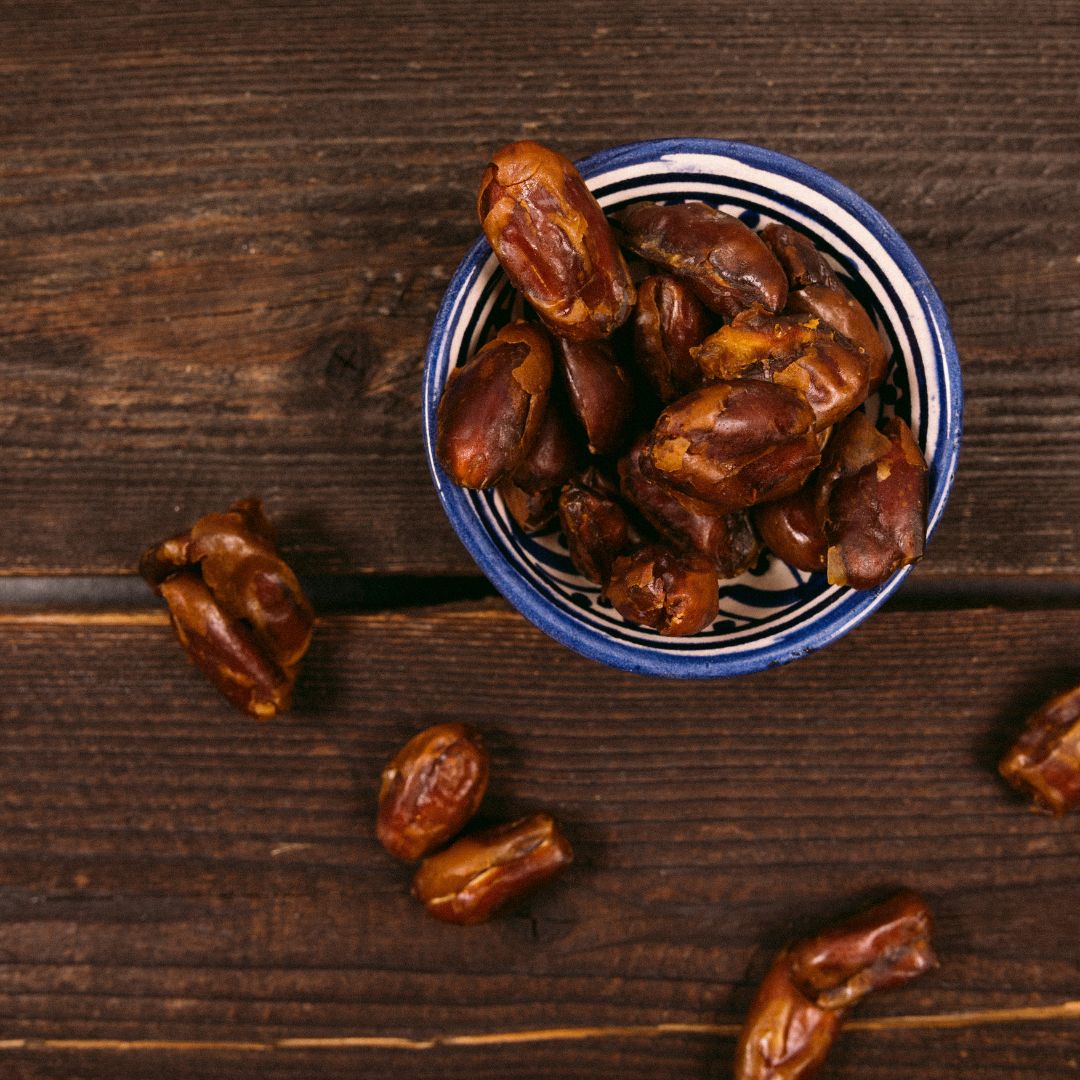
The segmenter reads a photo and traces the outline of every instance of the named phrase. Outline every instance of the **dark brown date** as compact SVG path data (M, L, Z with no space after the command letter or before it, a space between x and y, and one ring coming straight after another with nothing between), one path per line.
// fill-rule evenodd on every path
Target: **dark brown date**
M500 908L520 900L553 877L573 861L572 847L548 814L536 814L529 817L460 839L449 848L424 860L414 878L413 892L432 916L446 922L468 925L485 921Z
M256 498L235 501L227 512L204 515L188 532L148 548L140 562L141 574L167 602L175 630L188 655L234 705L262 720L288 709L300 661L309 646L315 616L294 574L276 552L272 528Z
M926 530L927 498L927 465L909 428L899 418L887 421L882 431L877 433L863 413L855 413L837 428L827 448L821 481L831 485L825 529L828 544L827 571L829 583L863 589L878 587L901 567L917 561L923 556Z
M534 442L522 461L514 471L511 478L516 486L530 493L546 492L560 488L576 471L578 452L561 395L554 386Z
M814 475L800 490L779 500L758 505L752 511L754 525L765 546L782 560L799 569L811 572L823 571L826 567L827 543L824 532L825 509L822 505L819 489Z
M1014 745L1000 762L999 771L1009 783L1033 797L1038 804L1059 816L1080 805L1080 685L1051 699L1029 718L1025 728Z
M654 629L663 636L684 636L696 633L711 625L718 613L718 580L716 570L709 560L697 554L679 554L662 545L652 544L615 560L604 594L626 620Z
M690 288L678 279L665 275L653 275L640 282L633 318L634 360L663 404L667 404L702 383L701 370L689 351L701 343L709 332L709 318L704 307Z
M572 562L577 570L589 580L601 584L605 582L616 558L629 549L633 541L631 526L625 511L619 502L617 487L593 466L563 487L559 500L559 517Z
M774 223L762 229L759 235L783 268L791 289L800 289L807 286L821 286L833 290L841 288L841 283L830 263L807 236L786 225Z
M700 202L687 202L671 205L643 202L634 204L616 213L614 219L626 246L640 256L686 282L711 311L730 317L758 302L769 311L780 311L785 304L788 290L785 272L763 241L740 220Z
M936 967L937 960L931 946L932 918L926 902L916 893L905 891L878 905L791 947L788 955L792 980L799 990L821 1009L846 1010L872 991L897 987Z
M536 532L548 525L557 517L560 490L556 488L544 491L530 492L518 486L512 479L502 481L496 488L502 498L508 512L521 529L526 532Z
M547 406L553 367L551 348L547 336L537 327L518 321L500 329L495 338L450 375L438 409L436 452L442 466L455 483L468 488L488 488L497 484L521 464L539 433Z
M482 800L488 783L489 758L478 732L463 724L454 722L432 726L411 738L382 771L377 820L377 838L389 853L405 861L413 861L428 854L454 837L474 815Z
M792 983L788 954L784 950L776 958L761 984L738 1039L734 1074L735 1080L809 1080L819 1072L840 1029L843 1013L819 1008Z
M763 379L795 390L813 408L816 430L822 430L841 420L865 400L868 392L868 367L865 357L815 317L803 318L787 315L771 315L756 307L740 314L729 324L708 337L692 353L707 378L722 380L741 378Z
M790 494L800 488L821 458L814 427L814 412L796 392L777 384L753 380L736 380L709 385L680 398L661 413L647 442L642 461L644 470L655 478L728 512Z
M720 579L736 578L756 563L761 549L746 511L723 512L646 474L641 465L647 437L643 435L620 461L618 467L622 494L661 535L678 549L696 552L712 562Z
M584 428L590 451L595 454L604 455L615 453L625 444L633 408L633 388L629 374L616 360L611 346L605 342L589 342L581 343L559 339L558 346L570 406Z
M624 259L605 215L573 164L562 155L533 141L511 143L495 153L483 175L476 203L481 225L498 259L509 278L555 335L577 341L597 340L608 336L628 319L636 294Z

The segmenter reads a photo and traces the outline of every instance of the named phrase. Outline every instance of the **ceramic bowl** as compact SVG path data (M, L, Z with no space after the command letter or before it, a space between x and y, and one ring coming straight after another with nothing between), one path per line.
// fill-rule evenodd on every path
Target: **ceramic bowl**
M515 525L495 491L470 491L457 487L445 476L434 455L437 404L451 370L469 358L494 330L509 319L514 295L485 238L480 238L457 267L437 314L426 355L423 426L427 455L437 492L450 522L481 569L510 603L548 635L587 657L630 671L668 677L708 678L738 675L794 660L837 639L866 618L896 590L911 568L902 569L876 590L860 591L829 585L824 574L799 571L770 555L742 577L721 584L719 616L710 628L685 638L667 638L623 620L593 584L574 572L557 525L543 533L526 535ZM892 351L885 385L864 406L872 419L898 414L909 423L929 464L929 533L941 518L955 473L961 433L962 389L957 354L942 301L910 248L879 212L834 178L796 159L753 145L703 139L675 139L635 143L600 152L576 163L583 177L607 212L632 201L702 200L740 218L754 229L778 220L811 236L882 329Z

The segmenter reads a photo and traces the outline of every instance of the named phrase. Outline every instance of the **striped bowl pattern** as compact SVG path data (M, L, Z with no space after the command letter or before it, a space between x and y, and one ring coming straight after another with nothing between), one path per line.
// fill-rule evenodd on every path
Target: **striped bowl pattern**
M624 621L593 585L575 572L557 525L545 533L526 535L511 520L497 493L462 490L447 479L434 455L436 412L450 370L465 361L512 313L514 294L485 239L480 238L457 268L437 314L426 355L423 426L428 461L440 500L459 537L496 588L541 630L583 655L626 670L669 677L700 678L737 675L788 662L839 637L872 613L898 586L911 568L905 568L876 590L860 592L827 584L824 574L799 572L771 555L742 577L721 584L719 617L709 629L687 638L667 638ZM929 463L929 532L941 517L957 465L962 417L962 390L958 358L942 301L909 247L877 211L834 178L788 156L746 144L700 139L646 141L603 151L576 164L606 211L632 201L699 199L741 218L754 229L778 220L811 236L886 335L892 352L886 384L864 407L873 419L897 414L908 421Z

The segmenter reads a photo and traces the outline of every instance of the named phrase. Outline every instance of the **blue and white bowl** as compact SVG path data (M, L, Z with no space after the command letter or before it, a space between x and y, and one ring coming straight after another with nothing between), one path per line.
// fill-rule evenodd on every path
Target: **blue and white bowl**
M797 571L771 555L741 578L721 584L719 617L710 628L687 638L667 638L624 620L601 595L599 587L576 574L557 526L541 534L526 535L515 525L495 491L471 492L451 483L434 454L437 406L451 369L465 362L498 326L509 320L514 294L485 239L480 238L457 268L435 319L426 357L423 424L428 460L440 500L456 532L487 577L518 610L551 637L586 656L629 671L669 677L700 678L739 675L793 660L838 638L867 617L893 593L911 568L905 568L876 590L860 591L829 585L824 574ZM944 307L928 276L904 240L874 208L834 178L793 158L752 145L705 139L672 139L636 143L596 153L576 165L607 212L629 202L702 200L740 218L754 229L778 220L810 235L884 331L891 348L889 372L882 390L864 406L872 419L897 414L909 422L929 464L929 529L932 533L942 514L956 469L961 430L962 392L959 363Z

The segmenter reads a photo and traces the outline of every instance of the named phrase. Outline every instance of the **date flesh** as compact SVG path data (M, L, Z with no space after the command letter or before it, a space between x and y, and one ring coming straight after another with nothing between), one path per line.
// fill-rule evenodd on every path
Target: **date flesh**
M142 555L139 573L167 602L172 623L185 652L233 705L259 719L267 719L288 709L301 660L310 643L315 616L294 574L276 552L273 531L257 498L234 502L227 512L204 515L188 532L154 545Z
M636 293L627 266L604 213L573 164L559 153L530 140L509 144L495 153L482 178L476 204L482 228L504 271L552 332L569 340L584 341L604 339L628 319Z
M740 220L701 202L687 202L670 205L642 202L622 209L613 216L625 245L637 254L688 284L702 302L712 311L730 318L757 302L772 313L781 310L786 302L788 288L785 272L763 241Z
M757 378L786 386L799 394L813 408L816 430L823 430L844 418L866 399L869 383L867 360L817 319L768 314L758 307L742 313L703 342L693 353L706 377L713 379Z
M1080 685L1052 698L1029 718L1024 730L999 765L999 772L1010 784L1033 797L1037 803L1059 816L1080 806Z
M821 469L822 481L831 485L825 531L828 543L827 570L829 583L863 589L876 588L903 566L916 562L923 556L927 517L927 465L908 426L897 417L887 421L880 433L874 429L863 413L855 413L838 427L826 451L827 460Z
M679 554L662 545L650 544L615 560L604 594L625 619L652 628L665 637L685 636L696 633L711 625L718 615L718 580L715 568L709 560L697 554Z
M759 988L738 1041L735 1069L735 1080L805 1080L818 1074L850 1008L872 991L896 987L938 966L930 942L932 919L924 899L907 890L857 916L781 951Z
M522 463L540 432L547 405L553 369L552 351L546 335L536 327L520 321L502 328L493 340L449 376L438 410L436 452L442 466L453 481L463 487L481 489L497 485Z
M707 337L710 323L705 308L686 284L668 275L653 275L640 282L633 318L634 361L664 405L701 384L701 371L690 351Z
M611 346L606 342L590 342L580 343L562 339L557 343L570 406L584 428L590 452L600 455L612 454L624 446L633 408L633 389L629 374L616 360Z
M711 384L687 395L667 407L656 422L643 454L643 469L658 479L724 511L738 510L792 493L800 488L821 458L814 427L814 413L800 396L784 386L755 380L735 380Z
M446 922L470 926L485 921L501 908L519 901L552 878L573 861L572 847L552 817L546 814L536 814L458 840L450 847L425 859L414 878L413 892L432 916Z
M680 550L697 552L711 561L720 579L734 579L755 564L762 550L746 512L741 510L725 513L646 474L641 464L647 437L641 437L620 461L618 467L622 494L670 544Z
M633 541L630 522L618 499L618 494L614 484L595 468L591 467L580 476L563 487L559 500L559 518L573 565L588 580L601 584L605 583L616 558L629 549Z
M399 859L411 861L421 858L453 838L475 814L487 789L489 761L479 733L463 724L454 722L436 725L419 733L407 742L382 771L377 821L377 837L386 850Z

